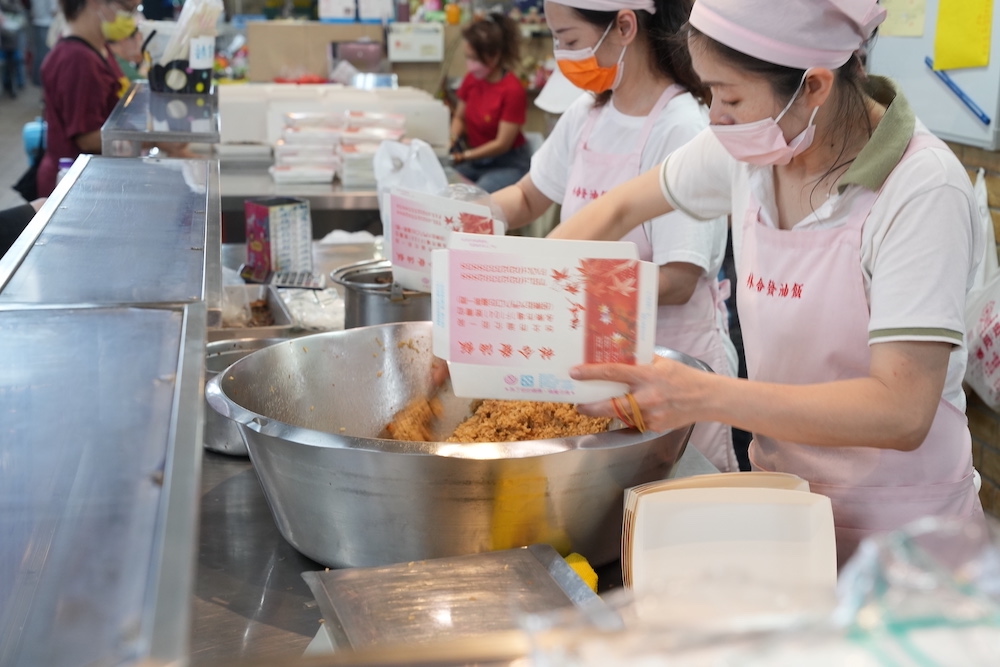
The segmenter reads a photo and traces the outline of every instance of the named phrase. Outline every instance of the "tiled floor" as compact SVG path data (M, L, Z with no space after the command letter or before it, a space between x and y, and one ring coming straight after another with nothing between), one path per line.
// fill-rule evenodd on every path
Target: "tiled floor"
M23 203L22 197L10 188L20 177L28 165L28 158L23 148L21 134L24 124L42 114L40 89L30 85L18 92L16 99L11 99L5 95L0 95L0 210Z

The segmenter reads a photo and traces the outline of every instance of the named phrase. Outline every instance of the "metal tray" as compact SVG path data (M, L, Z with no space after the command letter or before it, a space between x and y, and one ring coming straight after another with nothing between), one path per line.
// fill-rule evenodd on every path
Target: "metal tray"
M258 338L273 338L290 337L293 326L293 319L276 288L270 285L228 285L223 287L224 293L224 302L230 299L237 300L244 299L251 301L262 299L266 299L275 321L274 325L263 327L208 327L207 340L211 342L233 339Z
M419 643L482 635L518 629L521 616L574 607L587 610L606 609L603 601L584 583L550 545L534 545L529 547L470 555L411 562L378 567L306 572L302 575L312 590L325 620L325 625L337 650Z

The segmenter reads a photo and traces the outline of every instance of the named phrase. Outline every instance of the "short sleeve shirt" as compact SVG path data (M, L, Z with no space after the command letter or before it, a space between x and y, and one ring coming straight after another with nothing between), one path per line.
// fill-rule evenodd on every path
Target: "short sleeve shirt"
M869 335L870 344L898 341L937 341L954 344L943 397L961 410L966 406L962 385L966 362L964 343L966 297L984 250L984 235L969 177L960 162L948 148L923 147L901 163L900 158L913 134L929 132L914 116L904 96L886 78L870 77L868 93L888 108L870 140L838 183L837 192L814 212L792 227L793 234L845 224L852 200L866 190L882 190L862 229L861 267L870 312ZM750 165L733 159L708 129L663 161L660 184L664 195L674 207L700 219L733 213L732 230L738 280L744 276L740 255L743 219L752 193L760 204L762 223L777 227L772 168Z
M465 103L465 130L469 145L474 148L493 140L497 137L500 121L522 126L526 122L527 98L526 93L519 79L513 74L508 72L496 83L467 74L457 92L457 97ZM526 140L520 131L511 148L517 148L523 145Z
M116 105L128 82L112 56L105 58L89 44L78 38L68 37L60 40L44 60L41 72L45 103L45 117L48 127L46 153L39 168L38 183L40 196L46 196L54 190L59 158L76 158L80 153L74 138L100 129Z
M710 222L701 221L681 212L674 212L643 223L653 250L653 262L660 265L676 262L690 263L700 267L711 277L718 273L724 257L727 233L725 216L721 216ZM550 200L561 203L564 199L571 166L574 162L582 140L581 134L593 107L593 96L583 94L562 115L549 136L532 158L530 173L533 184ZM674 97L662 109L642 150L640 167L643 172L655 168L672 152L693 138L709 124L706 111L689 92ZM590 147L599 153L618 154L637 150L646 117L628 116L615 109L613 99L602 107L587 140Z

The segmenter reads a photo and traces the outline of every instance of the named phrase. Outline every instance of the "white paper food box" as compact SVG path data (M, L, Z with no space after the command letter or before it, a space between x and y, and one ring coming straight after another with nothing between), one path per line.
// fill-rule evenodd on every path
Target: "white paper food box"
M403 288L425 292L431 292L431 252L446 247L452 232L466 232L472 235L504 235L504 224L494 218L489 206L397 188L387 194L388 202L383 208L383 217L385 252L392 264L393 277Z
M434 250L432 305L434 354L448 361L454 394L465 397L585 403L623 395L629 390L624 384L605 381L575 381L569 377L569 368L587 362L653 363L658 289L658 266L640 260L634 243L573 241L451 233L447 249Z

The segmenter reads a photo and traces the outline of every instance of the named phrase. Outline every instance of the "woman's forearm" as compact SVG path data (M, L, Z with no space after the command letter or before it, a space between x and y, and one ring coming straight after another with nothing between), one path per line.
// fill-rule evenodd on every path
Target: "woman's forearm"
M460 115L455 114L452 119L450 127L450 146L452 146L464 135L465 129L464 119Z
M604 195L593 201L549 233L549 238L617 241L643 222L671 212L672 208L662 195L659 186L659 168L657 167L614 188Z
M503 210L509 229L519 229L537 220L554 202L542 194L533 181L530 174L526 174L518 183L504 188L493 194L493 200Z
M658 305L679 305L687 303L691 298L704 271L700 266L685 262L671 262L659 267L659 284Z
M463 152L463 160L476 160L499 156L511 150L511 145L502 141L497 138L478 146L467 150Z
M811 385L790 385L755 382L715 375L717 381L714 393L706 402L706 414L718 416L705 419L718 419L741 429L781 440L828 447L860 446L908 451L915 449L926 437L933 414L914 405L900 404L884 384L873 378L863 378Z
M951 345L946 343L907 341L873 345L869 375L860 378L798 385L750 381L702 372L675 361L659 359L652 365L594 364L573 368L570 375L578 380L608 380L626 383L641 407L644 422L655 431L664 431L695 422L719 422L780 440L827 447L859 446L910 451L920 446L933 423L946 378ZM614 416L610 400L581 406L582 413L598 416ZM805 344L798 350L809 350Z

